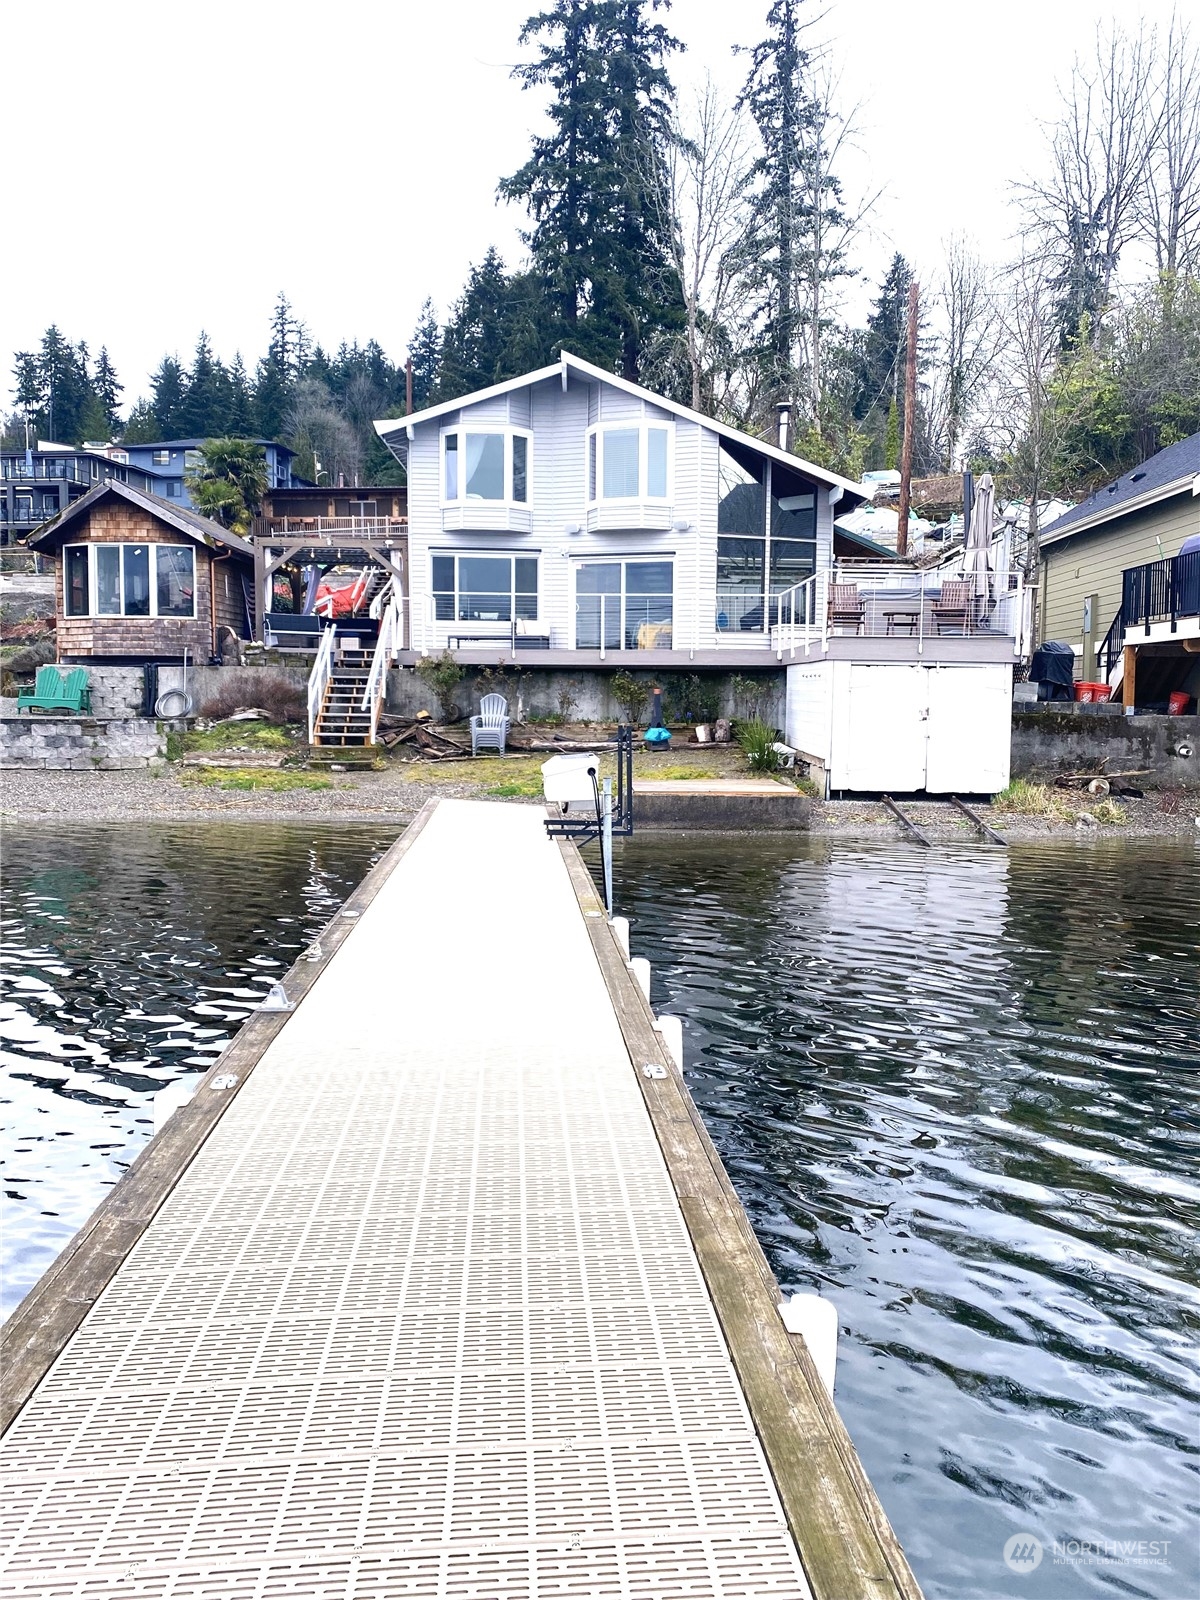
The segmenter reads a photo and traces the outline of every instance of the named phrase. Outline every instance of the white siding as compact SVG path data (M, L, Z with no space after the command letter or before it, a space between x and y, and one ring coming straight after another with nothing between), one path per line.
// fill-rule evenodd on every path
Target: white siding
M412 643L417 650L437 652L466 624L432 622L430 556L435 552L492 552L539 556L539 621L549 627L552 649L572 648L575 634L575 574L581 560L652 556L674 561L674 650L708 651L724 643L741 650L758 643L768 650L767 637L717 635L715 609L719 436L699 420L680 418L619 389L573 376L565 393L558 377L474 404L419 426L409 448L409 541L411 572ZM664 422L673 432L673 491L671 503L610 509L607 517L590 516L586 502L586 444L589 425L623 422ZM490 424L528 427L533 433L529 508L473 504L443 509L440 502L440 435L449 428ZM826 486L817 484L817 564L830 563L833 515Z

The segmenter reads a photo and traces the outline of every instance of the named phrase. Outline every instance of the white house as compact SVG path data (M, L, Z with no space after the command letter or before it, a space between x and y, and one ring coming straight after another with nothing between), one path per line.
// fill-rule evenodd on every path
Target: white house
M786 735L830 788L985 792L1007 783L1012 666L1024 647L1028 606L1020 575L993 567L983 553L954 570L879 559L878 546L835 531L834 520L868 500L864 487L564 353L557 363L459 399L374 426L408 474L407 617L390 632L400 661L449 649L465 664L496 662L498 653L531 667L787 670Z
M770 626L778 619L775 597L830 566L834 508L847 509L865 499L862 487L565 353L556 364L401 419L376 422L376 430L408 470L409 647L418 654L452 648L463 660L495 659L497 643L508 653L542 652L531 665L772 666Z

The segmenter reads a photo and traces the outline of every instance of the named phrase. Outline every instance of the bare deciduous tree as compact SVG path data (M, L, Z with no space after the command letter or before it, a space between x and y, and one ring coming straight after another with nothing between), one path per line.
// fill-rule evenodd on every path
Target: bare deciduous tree
M939 443L946 468L952 471L977 399L992 377L1002 336L1001 322L992 272L963 236L954 236L945 245L945 264L934 296L935 316L941 325L940 351L933 368L929 402L931 430Z
M998 317L1002 340L1002 357L996 373L994 430L1003 443L1017 479L1029 500L1028 572L1036 571L1038 556L1038 506L1055 446L1055 417L1048 392L1060 355L1057 295L1040 256L1025 254L1008 270L1006 294L1000 303Z
M675 264L683 290L685 309L684 350L693 409L720 414L740 411L731 387L747 331L746 297L736 253L747 227L747 197L753 160L749 122L741 107L727 103L710 78L697 92L689 112L680 122L669 165Z
M1149 151L1137 200L1137 221L1153 248L1159 273L1185 274L1200 267L1200 55L1187 24L1174 15L1169 29L1154 96L1146 104L1146 135Z
M1087 314L1097 321L1109 307L1121 252L1135 230L1151 152L1158 135L1158 115L1147 115L1147 106L1154 102L1155 39L1143 26L1132 36L1115 25L1109 33L1097 32L1094 58L1088 65L1076 59L1068 87L1061 92L1062 111L1050 134L1052 172L1045 181L1025 183L1018 188L1029 210L1033 230L1056 259L1061 302L1071 320Z

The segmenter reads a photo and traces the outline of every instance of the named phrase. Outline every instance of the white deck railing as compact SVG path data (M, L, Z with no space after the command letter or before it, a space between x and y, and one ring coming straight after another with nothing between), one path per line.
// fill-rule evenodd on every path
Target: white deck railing
M331 625L322 631L316 658L308 680L307 700L308 720L308 741L311 746L315 741L316 729L326 692L332 677L336 630L336 625Z
M1026 655L1030 643L1031 596L1020 571L1004 576L1002 593L974 599L963 618L938 611L944 584L965 582L962 573L944 568L920 569L907 564L839 563L771 598L771 645L778 659L825 650L831 636L870 638L897 637L914 641L917 654L922 654L927 638L988 635L1013 638L1015 656ZM857 626L831 620L830 591L833 584L853 588L862 611Z
M394 589L380 617L379 633L369 675L362 702L362 709L370 712L370 728L367 744L375 745L379 717L385 697L387 671L396 659L403 642L402 600Z

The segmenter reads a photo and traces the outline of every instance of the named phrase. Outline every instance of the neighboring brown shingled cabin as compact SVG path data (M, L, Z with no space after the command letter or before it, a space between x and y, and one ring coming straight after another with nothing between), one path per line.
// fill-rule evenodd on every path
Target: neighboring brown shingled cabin
M55 559L57 649L59 662L180 662L186 649L192 659L204 662L218 654L220 633L228 627L239 638L251 638L253 548L249 542L196 513L112 481L97 486L29 539L29 546Z

